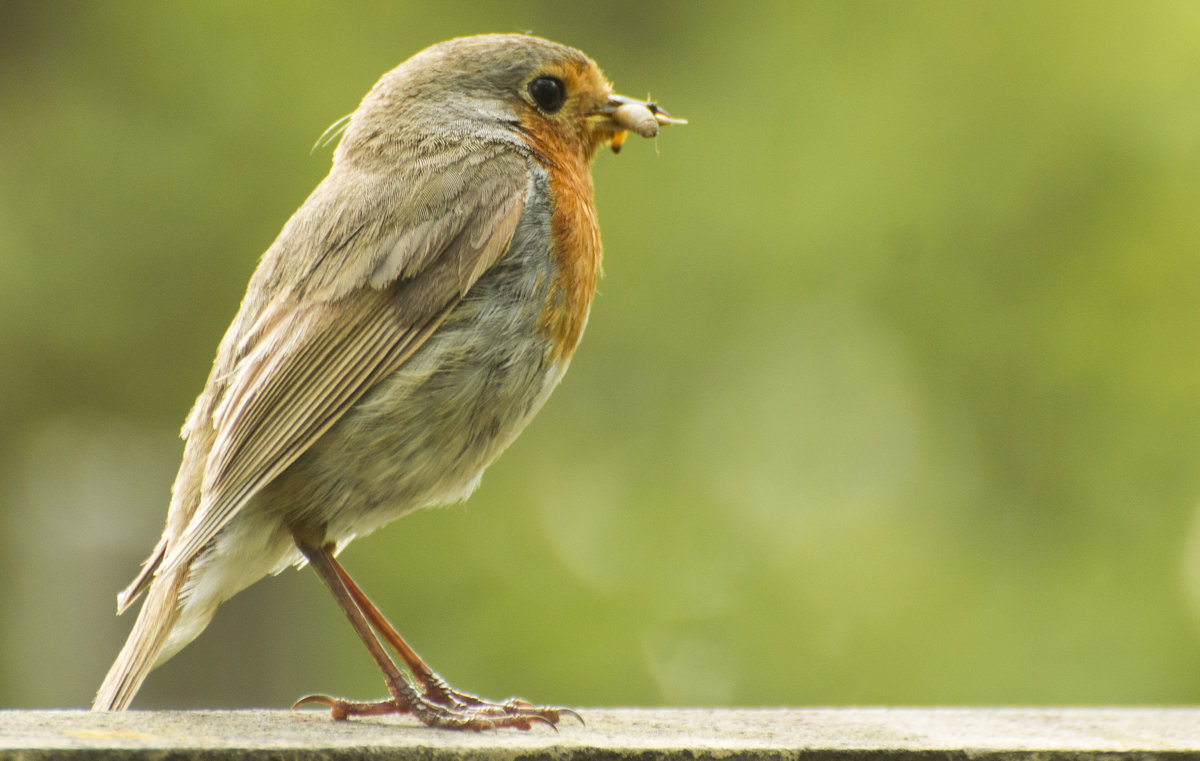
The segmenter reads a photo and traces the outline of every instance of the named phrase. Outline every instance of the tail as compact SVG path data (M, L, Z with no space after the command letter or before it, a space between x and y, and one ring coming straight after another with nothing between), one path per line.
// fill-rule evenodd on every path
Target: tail
M158 663L168 639L178 620L180 612L180 593L189 570L189 563L161 577L152 577L153 572L162 556L156 547L156 552L133 584L119 596L118 613L123 612L145 585L149 585L147 596L130 635L104 680L92 705L92 711L116 711L126 709L149 673Z

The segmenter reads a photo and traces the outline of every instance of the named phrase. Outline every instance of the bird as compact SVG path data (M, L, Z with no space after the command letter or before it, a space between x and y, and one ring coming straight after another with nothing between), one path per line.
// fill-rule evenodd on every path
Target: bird
M601 146L619 151L629 132L654 138L663 124L683 124L652 101L617 95L594 61L577 49L527 34L483 34L434 43L384 75L343 123L330 170L263 253L235 317L219 345L211 372L183 425L184 453L172 490L164 531L133 582L118 595L118 615L146 596L130 634L96 694L93 711L126 709L149 673L201 634L220 604L266 575L309 564L332 594L385 677L389 697L361 703L316 693L296 703L326 705L335 719L391 713L409 714L430 727L472 730L554 724L576 712L515 699L493 702L452 688L420 658L352 579L336 556L350 542L416 509L462 501L477 487L485 469L520 433L563 377L584 331L602 264L590 164Z

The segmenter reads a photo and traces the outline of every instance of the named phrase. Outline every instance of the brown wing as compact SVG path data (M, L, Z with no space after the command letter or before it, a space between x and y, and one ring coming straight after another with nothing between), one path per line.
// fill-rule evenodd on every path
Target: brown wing
M396 192L356 177L352 185L335 169L288 224L261 263L242 309L222 344L212 376L187 427L205 422L194 418L211 410L211 424L216 435L205 465L200 502L166 552L157 574L164 574L195 556L257 491L287 468L370 388L405 361L437 327L477 278L505 253L524 209L528 178L523 160L510 153L471 152L452 166L434 166ZM253 297L273 283L276 295L267 301Z

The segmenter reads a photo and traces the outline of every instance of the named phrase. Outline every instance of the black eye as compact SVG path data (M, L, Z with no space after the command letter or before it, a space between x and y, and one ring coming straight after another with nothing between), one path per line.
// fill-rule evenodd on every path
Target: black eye
M528 92L540 108L549 113L556 113L563 105L567 96L565 84L559 78L551 76L539 76L531 81L528 86Z

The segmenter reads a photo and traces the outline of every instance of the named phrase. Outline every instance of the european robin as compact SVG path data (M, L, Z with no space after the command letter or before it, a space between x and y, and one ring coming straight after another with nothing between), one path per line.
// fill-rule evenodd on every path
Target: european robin
M382 77L345 124L330 170L265 253L217 353L212 371L181 431L186 443L162 536L132 584L117 596L120 614L144 591L147 595L132 632L99 690L93 710L126 709L147 675L201 633L221 603L264 576L307 561L328 587L385 675L390 698L363 704L317 695L299 701L329 705L335 718L392 712L411 713L429 726L469 729L555 724L572 710L534 706L520 699L492 703L452 689L416 655L335 559L348 542L416 509L466 499L488 466L528 423L563 376L584 330L602 259L589 164L601 144L618 150L628 130L649 138L673 119L654 104L615 95L595 63L578 50L528 35L484 35L450 40L425 49ZM399 655L407 674L388 656L381 639Z

